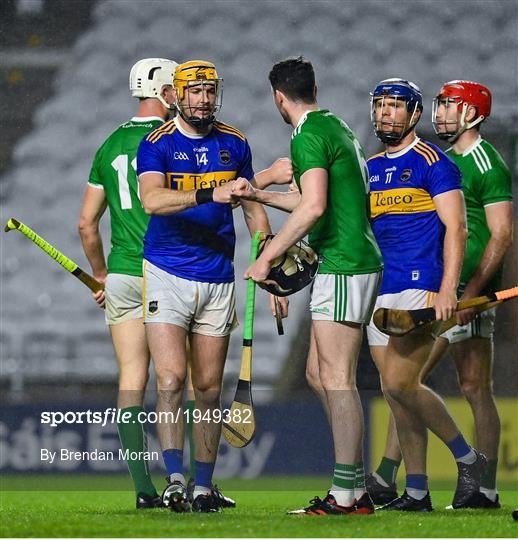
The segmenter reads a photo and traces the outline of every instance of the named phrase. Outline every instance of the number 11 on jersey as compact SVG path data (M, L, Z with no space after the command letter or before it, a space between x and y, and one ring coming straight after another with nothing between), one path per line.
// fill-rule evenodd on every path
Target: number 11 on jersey
M114 159L111 164L117 173L118 175L119 197L120 195L121 209L126 210L132 208L132 203L129 183L128 180L128 162L129 158L128 155L122 154ZM136 156L130 163L136 174L137 164ZM137 181L137 194L140 201L139 185Z

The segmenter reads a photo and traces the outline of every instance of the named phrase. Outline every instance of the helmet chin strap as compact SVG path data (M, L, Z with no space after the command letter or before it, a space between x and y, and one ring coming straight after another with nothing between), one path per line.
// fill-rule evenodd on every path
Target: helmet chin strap
M377 135L380 140L385 144L389 146L396 146L414 129L417 124L419 120L413 122L417 109L417 103L410 118L408 128L398 135L393 132L389 133L385 133L381 130L377 130ZM396 125L395 123L392 125Z
M157 97L158 100L163 104L166 109L170 110L174 110L175 106L174 102L173 104L166 103L168 102L161 96L163 95L158 94Z
M443 137L439 137L446 140L451 144L455 143L458 139L466 130L470 129L479 124L486 118L482 114L477 118L471 122L466 122L467 111L469 104L467 103L463 103L463 107L460 118L459 122L460 126L456 133L451 134L446 132Z
M208 127L213 123L215 119L215 115L211 115L206 118L199 118L195 116L188 116L182 111L180 111L180 114L183 119L193 127L197 129L204 129Z
M214 113L206 118L200 118L193 115L189 116L185 113L178 100L174 104L174 106L179 113L183 120L189 124L196 129L205 129L212 125L216 118ZM188 108L192 110L194 108L189 106Z
M382 141L383 142L388 146L398 146L403 139L414 129L417 122L416 122L400 134L402 135L397 135L397 139L396 137L390 137L385 140L384 139L380 137Z
M184 120L195 129L205 129L212 125L216 117L212 114L206 118L199 118L196 116L187 116L184 111L178 100L174 105L176 109ZM189 109L193 109L190 106Z

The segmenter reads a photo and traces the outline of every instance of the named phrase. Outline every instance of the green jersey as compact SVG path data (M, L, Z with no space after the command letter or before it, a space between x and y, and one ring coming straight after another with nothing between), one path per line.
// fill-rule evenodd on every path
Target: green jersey
M314 168L325 168L328 172L328 193L326 210L309 232L309 243L321 258L319 273L326 274L343 274L350 275L377 272L383 268L381 255L370 226L368 205L369 189L368 173L363 150L359 142L346 123L327 110L320 110L306 113L293 132L291 142L291 152L295 181L301 190L300 178L307 171Z
M138 181L136 175L136 157L139 144L143 137L161 125L164 121L158 117L134 117L112 133L96 153L88 181L89 185L104 190L110 212L111 226L111 251L108 258L108 272L137 276L142 276L143 242L149 219L142 206L139 198Z
M487 224L485 212L485 207L503 201L512 201L512 182L510 170L494 147L486 141L479 137L473 145L461 154L457 154L451 149L447 152L449 157L457 164L462 174L462 183L467 213L468 236L465 257L461 274L460 283L461 288L465 287L479 265L483 254L490 237L490 231ZM487 285L485 291L495 291L500 288L502 272L501 267Z

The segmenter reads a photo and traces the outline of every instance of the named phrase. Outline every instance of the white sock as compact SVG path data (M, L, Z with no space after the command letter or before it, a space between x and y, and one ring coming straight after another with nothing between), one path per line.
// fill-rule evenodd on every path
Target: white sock
M423 498L427 495L427 491L413 488L408 488L407 486L406 490L408 495L415 499L420 500L425 499Z
M207 495L211 493L211 489L204 486L200 486L196 485L193 494L193 499L195 499L200 495Z
M389 483L388 485L385 480L377 473L374 471L372 474L378 483L384 487L389 487Z
M182 483L185 487L186 485L186 483L184 475L180 473L173 473L168 477L169 479L169 483L173 483L174 481L178 481Z
M472 448L471 448L469 453L461 457L456 459L457 462L463 463L469 465L473 464L476 460L476 455Z
M345 489L338 486L333 485L331 488L330 493L335 499L338 505L347 507L352 505L355 501L355 489Z
M497 497L498 493L497 489L490 489L482 487L480 487L479 491L483 494L489 499L493 502L495 502Z

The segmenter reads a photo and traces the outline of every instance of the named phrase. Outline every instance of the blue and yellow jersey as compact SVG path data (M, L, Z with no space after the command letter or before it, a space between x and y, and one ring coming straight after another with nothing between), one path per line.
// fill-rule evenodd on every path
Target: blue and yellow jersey
M254 176L250 148L243 134L236 129L221 122L215 122L209 134L197 137L182 130L177 120L173 119L149 134L140 144L137 157L137 173L158 172L165 175L167 188L182 191L220 186L241 176L251 180ZM144 258L165 271L182 278L197 281L215 283L233 282L234 278L233 260L234 256L235 235L231 204L207 203L167 216L151 216L144 242Z
M368 161L370 188L370 201L372 228L384 260L384 272L380 294L396 293L408 289L439 290L443 272L443 244L445 229L437 214L433 198L442 193L461 188L461 175L457 166L437 147L417 138L407 148L395 153L382 153L372 156Z

